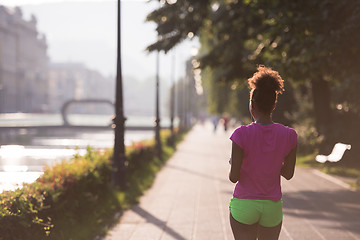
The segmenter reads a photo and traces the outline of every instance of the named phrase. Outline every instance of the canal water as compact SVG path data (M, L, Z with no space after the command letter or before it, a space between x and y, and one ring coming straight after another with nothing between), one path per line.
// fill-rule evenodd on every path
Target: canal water
M47 134L46 136L34 135L29 138L26 132L18 134L10 138L8 142L3 137L0 147L0 193L4 190L12 190L21 186L24 182L29 183L34 181L41 175L45 165L51 165L59 161L70 159L75 154L85 155L86 151L86 147L90 146L97 149L112 148L114 143L114 131L110 129L102 131L85 131L55 135ZM25 126L30 125L34 126L47 125L62 125L62 119L60 114L27 114L17 113L15 114L0 114L0 126ZM74 125L83 125L106 126L111 123L111 116L105 115L77 115L69 116L70 123ZM155 132L151 131L125 131L125 144L128 145L141 140L153 138ZM136 116L127 118L126 126L154 126L154 117L141 117ZM162 122L162 126L169 126L169 120L165 118Z

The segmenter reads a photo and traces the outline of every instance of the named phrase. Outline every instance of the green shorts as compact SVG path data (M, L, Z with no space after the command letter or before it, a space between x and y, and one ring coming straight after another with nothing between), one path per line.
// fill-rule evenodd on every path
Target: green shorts
M240 199L233 197L230 202L230 211L233 218L238 222L250 225L257 223L264 227L272 227L276 226L281 223L283 218L282 205L282 200L277 201L277 202L269 200Z

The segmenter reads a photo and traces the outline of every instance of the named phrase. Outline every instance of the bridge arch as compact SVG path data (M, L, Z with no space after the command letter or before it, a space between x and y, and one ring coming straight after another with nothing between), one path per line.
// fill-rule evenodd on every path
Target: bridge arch
M112 106L114 108L115 106L113 101L106 99L81 99L79 100L73 99L64 103L61 109L61 113L63 121L63 125L69 126L70 125L68 118L68 110L71 105L76 104L108 104Z

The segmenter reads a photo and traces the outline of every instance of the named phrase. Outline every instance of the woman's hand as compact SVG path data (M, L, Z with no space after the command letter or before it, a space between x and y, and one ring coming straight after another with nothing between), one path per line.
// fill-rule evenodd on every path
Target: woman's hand
M281 174L285 179L289 180L293 177L295 169L296 160L296 156L297 146L290 151L290 152L285 158L284 163L281 170Z

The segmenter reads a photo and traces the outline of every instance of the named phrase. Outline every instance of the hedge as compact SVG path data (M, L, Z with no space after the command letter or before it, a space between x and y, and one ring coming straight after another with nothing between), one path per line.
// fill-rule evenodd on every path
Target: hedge
M43 174L34 183L26 184L21 188L11 191L5 191L0 194L0 240L39 240L44 239L67 240L93 239L105 235L107 231L118 219L118 213L136 203L144 191L151 186L156 173L165 162L160 160L154 156L154 141L143 141L126 148L128 186L126 190L121 191L111 187L111 162L112 150L97 151L88 146L86 156L75 155L72 159L60 162L46 167ZM174 151L174 147L169 146L170 131L162 131L163 159L168 159ZM176 135L179 142L181 135Z

